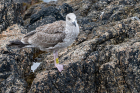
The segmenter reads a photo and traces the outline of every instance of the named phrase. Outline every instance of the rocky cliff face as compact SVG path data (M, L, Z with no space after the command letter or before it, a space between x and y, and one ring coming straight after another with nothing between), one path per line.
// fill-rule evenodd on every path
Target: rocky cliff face
M0 74L0 92L5 93L13 92L16 93L55 93L103 93L107 92L112 93L122 93L120 92L129 93L140 93L140 81L139 83L140 75L139 77L140 71L140 34L140 4L139 0L93 0L58 0L57 2L47 3L39 3L32 6L22 15L24 23L22 27L20 24L8 25L6 30L2 29L0 36ZM29 32L37 27L42 25L51 23L57 20L64 20L67 13L72 12L76 13L78 23L80 26L80 33L74 44L64 49L59 51L59 58L61 64L65 64L64 71L58 72L53 63L53 54L41 54L35 59L42 58L40 66L36 69L34 73L30 70L34 60L34 55L39 53L39 51L35 49L24 49L20 50L13 47L9 48L6 45L10 40L19 39L26 33ZM16 15L12 15L12 16L16 17ZM14 18L10 16L9 18ZM4 9L3 7L0 9Z

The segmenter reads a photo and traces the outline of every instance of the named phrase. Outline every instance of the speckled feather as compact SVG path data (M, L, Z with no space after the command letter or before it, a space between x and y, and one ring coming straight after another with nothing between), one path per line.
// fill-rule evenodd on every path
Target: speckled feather
M26 34L21 40L21 42L24 44L26 44L29 45L24 47L36 47L40 48L40 50L44 51L57 50L61 48L67 47L68 46L72 44L78 35L79 33L79 26L78 26L75 14L71 13L68 13L66 17L66 21L57 21L53 23L41 26L37 28L33 31Z
M41 45L41 47L45 48L52 47L57 44L57 43L62 42L65 37L65 31L64 33L66 22L64 21L56 21L56 22L49 24L41 26L37 28L35 28L37 29L27 34L22 38L22 42L28 44L34 45L36 46Z

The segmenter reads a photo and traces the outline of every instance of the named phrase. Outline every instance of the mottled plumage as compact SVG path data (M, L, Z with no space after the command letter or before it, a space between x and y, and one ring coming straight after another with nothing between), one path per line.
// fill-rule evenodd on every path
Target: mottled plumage
M37 47L42 49L45 48L53 47L57 44L61 42L63 42L63 40L65 37L65 28L66 22L64 21L56 21L56 22L49 24L41 26L37 28L34 31L30 32L22 38L21 42L25 44L29 44L33 46L31 47ZM30 47L29 45L28 47Z
M14 41L10 42L12 43L8 45L10 46L15 45L22 47L20 46L27 47L36 47L43 51L53 51L54 55L54 59L55 65L58 69L61 72L63 69L63 65L57 63L59 62L56 62L56 58L58 61L58 52L57 54L58 49L64 48L72 44L78 35L79 33L79 26L78 26L75 14L71 13L68 13L66 17L66 21L57 21L53 23L44 25L36 28L35 30L28 33L21 39L21 41L18 40L18 42Z

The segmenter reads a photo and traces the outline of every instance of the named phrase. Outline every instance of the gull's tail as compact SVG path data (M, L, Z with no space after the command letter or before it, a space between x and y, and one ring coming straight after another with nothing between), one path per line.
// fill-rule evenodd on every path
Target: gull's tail
M11 43L6 46L10 47L13 46L17 46L18 48L22 48L30 44L25 44L23 43L19 40L16 40L12 41L8 41Z

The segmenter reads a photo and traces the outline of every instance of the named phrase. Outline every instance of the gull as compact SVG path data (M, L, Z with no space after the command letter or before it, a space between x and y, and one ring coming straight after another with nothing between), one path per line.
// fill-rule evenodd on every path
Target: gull
M10 44L7 46L17 46L19 48L27 48L25 47L37 48L41 50L41 51L52 52L53 52L55 68L56 67L60 73L63 69L63 65L61 64L59 64L58 54L58 50L69 46L74 42L77 37L79 33L79 27L77 23L76 16L74 13L70 13L66 15L66 21L62 21L62 20L54 22L50 24L48 24L38 27L34 30L28 33L20 40L18 40L10 41Z

